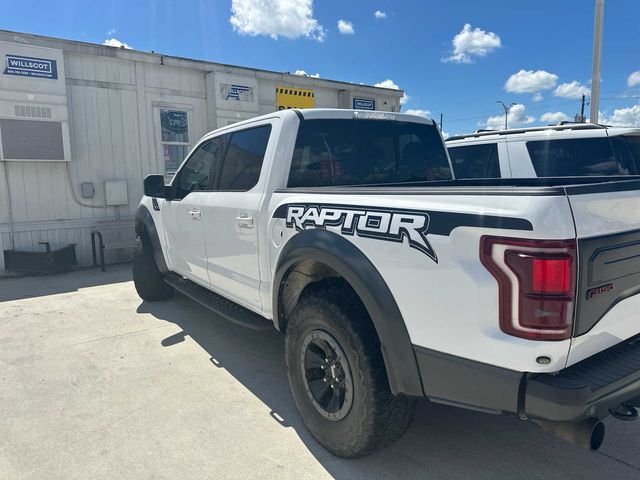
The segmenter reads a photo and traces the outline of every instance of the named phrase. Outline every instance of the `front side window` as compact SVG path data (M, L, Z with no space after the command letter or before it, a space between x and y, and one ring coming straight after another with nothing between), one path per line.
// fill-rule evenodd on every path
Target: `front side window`
M456 179L471 178L501 178L499 160L496 143L491 143L487 144L462 146L449 148L449 153Z
M187 112L182 110L160 109L161 140L163 152L165 168L165 173L169 175L173 174L187 155L189 148L189 139L188 116Z
M588 176L631 175L635 170L635 166L630 164L628 160L616 154L608 138L581 138L579 139L568 139L532 141L526 143L537 177L575 176Z
M178 198L182 198L192 191L210 190L213 178L217 167L221 143L221 139L211 139L203 143L196 149L185 163L178 174L176 196Z
M300 125L294 151L288 183L288 187L305 187L335 185L358 185L446 180L451 179L451 172L445 149L436 127L428 124L382 120L346 119L324 119L320 120L306 120Z
M218 184L215 190L240 191L248 191L257 184L260 174L271 131L271 124L235 132L230 135Z

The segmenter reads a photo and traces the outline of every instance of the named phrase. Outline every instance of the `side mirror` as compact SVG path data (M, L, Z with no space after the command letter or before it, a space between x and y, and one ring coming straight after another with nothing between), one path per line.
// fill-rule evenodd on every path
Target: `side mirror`
M144 182L144 195L149 197L162 198L167 198L167 190L165 186L164 179L163 175L156 174L152 174L145 177Z

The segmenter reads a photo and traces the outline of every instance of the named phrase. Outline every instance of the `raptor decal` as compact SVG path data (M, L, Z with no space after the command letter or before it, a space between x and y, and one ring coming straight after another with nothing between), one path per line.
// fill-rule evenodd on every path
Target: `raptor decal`
M402 243L407 237L409 247L413 248L425 254L437 263L437 256L427 239L430 221L429 213L417 211L384 209L367 207L357 208L352 208L345 206L332 206L300 204L289 204L286 210L286 226L300 231L313 228L339 227L341 234Z

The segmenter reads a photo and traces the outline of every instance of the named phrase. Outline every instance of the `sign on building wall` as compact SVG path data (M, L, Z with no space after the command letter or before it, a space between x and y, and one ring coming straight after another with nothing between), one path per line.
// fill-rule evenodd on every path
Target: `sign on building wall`
M58 79L57 68L57 64L56 60L10 54L6 54L5 59L6 67L3 73L7 75L25 76L52 79Z
M220 97L224 100L233 100L243 102L254 102L254 91L253 87L244 85L221 83L220 86Z
M353 109L362 110L375 110L375 100L371 99L357 98L353 98Z
M313 108L315 103L315 95L313 89L305 89L292 87L276 86L276 100L277 110L281 110L295 108Z
M162 139L163 141L184 142L188 142L188 127L187 112L178 110L169 110L161 109L161 125Z

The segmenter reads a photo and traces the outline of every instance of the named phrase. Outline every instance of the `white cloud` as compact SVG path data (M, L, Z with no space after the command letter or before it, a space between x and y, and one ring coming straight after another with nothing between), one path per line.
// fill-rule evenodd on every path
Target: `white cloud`
M133 47L131 47L127 44L115 38L109 38L103 42L103 45L127 49L131 49Z
M630 74L627 80L627 83L628 87L633 87L639 85L640 85L640 69L639 71L635 71Z
M558 76L543 70L539 70L535 71L522 69L516 73L511 75L505 83L504 87L507 92L518 93L532 93L553 88L557 84Z
M338 29L341 34L347 34L351 35L355 33L355 31L353 23L342 19L338 20L337 25Z
M373 86L384 88L399 90L400 88L394 81L390 79L385 80L377 83Z
M512 128L530 124L535 122L535 117L526 115L526 107L522 104L515 104L510 109L508 117L508 126ZM505 115L497 115L495 116L490 116L484 123L480 123L479 125L489 129L504 129Z
M430 118L431 114L431 112L427 110L421 109L409 109L402 112L403 113L411 115L414 115L426 118Z
M116 34L116 30L117 29L113 28L106 32L107 37L108 36L111 37Z
M547 112L540 117L540 121L547 124L556 124L563 121L569 121L574 120L570 116L562 112Z
M571 99L580 99L582 94L590 95L590 88L582 84L577 81L573 81L568 83L563 83L557 86L553 93L554 96Z
M383 81L375 84L374 86L378 87L391 89L400 90L400 87L394 82L390 79L387 79ZM402 105L406 103L409 99L410 98L405 92L403 96L400 100L400 104Z
M320 76L320 74L319 73L313 74L308 74L306 71L302 70L297 70L292 74L299 76L310 77L315 78L319 78Z
M492 51L501 46L501 40L499 36L492 32L487 32L479 28L472 29L471 24L465 24L462 30L452 39L453 51L451 56L442 59L443 62L470 63L476 58L485 56Z
M374 13L374 17L377 19L385 19L387 16L386 12L384 12L380 10L376 10Z
M303 37L320 41L324 40L326 31L313 16L313 0L232 0L231 10L232 14L229 20L234 29L241 34L253 36L264 35L276 39L280 36L291 39Z
M536 103L541 101L545 98L544 97L540 92L536 92L532 97L532 102Z
M628 126L640 126L640 103L629 107L614 110L613 114L611 116L607 116L600 113L599 118L600 123L609 125Z

